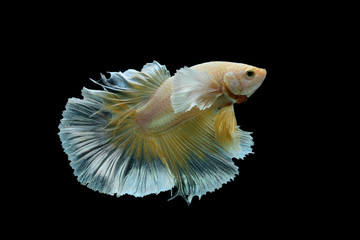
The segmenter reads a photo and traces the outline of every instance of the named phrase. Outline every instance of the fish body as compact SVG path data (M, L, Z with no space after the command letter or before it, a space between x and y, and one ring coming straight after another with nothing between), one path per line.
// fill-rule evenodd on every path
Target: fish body
M246 101L261 84L266 76L266 70L245 64L226 62L209 62L178 70L172 77L164 66L155 61L145 65L142 71L130 70L123 73L110 73L110 78L102 77L97 83L103 87L104 91L83 89L84 100L70 98L59 127L61 140L65 151L68 155L75 174L81 183L101 192L119 196L126 194L141 196L177 188L175 196L180 195L190 203L194 196L200 196L219 188L239 173L231 158L243 158L246 154L251 153L252 139L249 132L241 131L237 125L232 104Z
M174 113L174 110L171 104L171 97L173 90L174 81L175 77L168 78L155 93L147 104L136 111L136 119L143 128L149 131L165 131L168 129L176 126L187 120L192 118L201 112L198 107L192 108L190 111ZM219 83L213 88L217 91L222 94L212 106L212 108L219 108L228 104L232 104L236 98L232 98L233 95L227 93L228 90L223 89L224 84L223 77L227 71L236 71L241 72L241 67L245 64L240 64L228 62L207 62L209 63L199 64L190 68L198 71L205 72L211 77L214 82ZM244 95L238 98L244 99ZM261 74L266 74L266 72Z

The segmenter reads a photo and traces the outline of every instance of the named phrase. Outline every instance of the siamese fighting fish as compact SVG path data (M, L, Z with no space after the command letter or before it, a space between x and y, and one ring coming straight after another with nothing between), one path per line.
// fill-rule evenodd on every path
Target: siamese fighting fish
M233 159L242 159L252 151L253 142L251 132L242 131L237 124L233 107L234 103L243 103L260 87L266 75L266 70L245 64L219 61L200 64L190 67L181 68L172 77L165 66L155 61L146 65L139 71L132 69L123 72L110 72L108 77L101 74L101 79L97 81L90 79L104 89L102 90L82 89L82 99L70 98L67 103L59 127L59 134L64 151L68 156L70 163L79 182L93 190L112 195L121 196L125 194L141 197L150 194L157 194L163 191L171 190L172 199L180 195L190 204L195 195L200 199L202 195L220 188L238 174L238 167L234 164ZM176 192L172 191L175 186Z

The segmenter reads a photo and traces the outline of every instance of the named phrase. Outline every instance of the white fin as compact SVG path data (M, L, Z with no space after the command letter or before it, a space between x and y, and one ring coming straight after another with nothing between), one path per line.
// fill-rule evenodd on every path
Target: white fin
M153 94L161 85L164 81L170 78L170 74L164 65L160 65L158 62L154 61L153 63L148 63L144 66L140 72L134 69L130 69L124 72L110 72L110 77L108 78L101 74L101 79L97 81L90 79L101 86L107 91L117 94L119 98L121 98L123 102L134 108L138 108L142 106L150 99Z
M64 150L69 156L70 164L79 182L93 190L112 195L116 194L118 196L129 194L139 197L154 193L156 194L163 191L170 190L174 185L173 179L168 169L163 163L156 152L149 152L149 143L148 139L141 135L132 124L132 114L136 111L125 105L119 105L115 108L111 106L109 107L104 107L104 102L109 104L114 94L109 92L89 90L84 88L82 93L84 99L70 98L66 106L66 110L63 113L63 118L59 126L60 131L59 134ZM115 128L118 132L113 132ZM106 100L105 97L111 97Z
M229 145L227 150L231 153L234 158L240 159L244 159L244 157L248 154L253 154L252 147L254 143L251 136L251 132L244 131L239 128L239 126L236 126L235 136L235 140L233 145Z
M221 85L214 80L213 80L211 76L205 72L198 71L190 68L185 67L179 70L178 70L174 77L174 85L173 92L171 98L171 102L175 113L180 112L186 112L190 110L195 106L202 110L209 108L222 93L221 90Z

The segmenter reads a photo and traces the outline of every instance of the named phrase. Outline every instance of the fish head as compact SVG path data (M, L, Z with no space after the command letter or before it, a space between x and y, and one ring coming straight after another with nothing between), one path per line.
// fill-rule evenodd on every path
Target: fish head
M250 65L242 64L236 64L227 68L223 77L224 84L227 89L227 93L230 97L235 98L232 96L238 96L236 97L242 96L246 98L250 97L261 85L265 78L267 73L265 69L255 67Z

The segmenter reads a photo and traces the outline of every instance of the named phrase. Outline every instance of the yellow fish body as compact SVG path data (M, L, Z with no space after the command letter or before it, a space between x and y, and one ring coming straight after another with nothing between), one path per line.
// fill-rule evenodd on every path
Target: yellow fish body
M95 82L103 87L105 91L82 89L83 99L70 98L58 129L64 150L68 154L71 166L80 183L100 192L118 196L129 194L140 197L150 194L177 188L175 196L180 195L190 203L194 196L201 196L218 188L236 176L238 170L231 158L242 158L252 151L253 142L249 132L242 131L237 125L232 104L244 102L262 83L266 75L266 70L244 64L227 62L210 62L180 69L172 78L164 65L154 62L145 65L141 71L130 69L125 72L111 73L109 79L102 75L100 80Z

